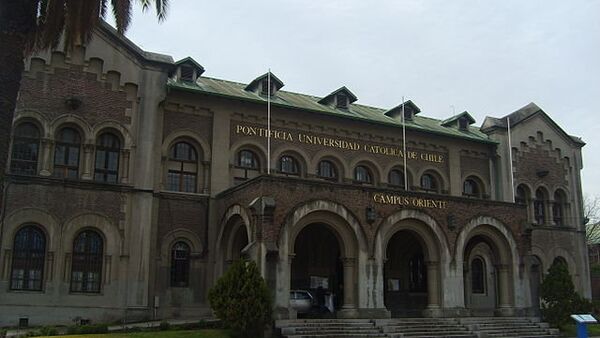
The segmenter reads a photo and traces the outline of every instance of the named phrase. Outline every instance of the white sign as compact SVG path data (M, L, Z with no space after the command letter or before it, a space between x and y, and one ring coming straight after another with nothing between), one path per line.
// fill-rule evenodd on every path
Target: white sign
M597 320L590 314L574 314L570 316L573 319L577 322L580 323L597 323Z

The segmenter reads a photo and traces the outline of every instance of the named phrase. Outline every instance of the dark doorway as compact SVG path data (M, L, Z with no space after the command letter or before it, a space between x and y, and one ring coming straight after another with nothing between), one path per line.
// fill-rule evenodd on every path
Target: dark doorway
M540 287L542 279L542 265L540 260L537 256L533 256L531 265L530 270L530 283L531 297L532 311L534 316L541 316L540 307Z
M299 313L298 316L330 316L342 305L343 293L343 268L340 257L340 247L338 239L330 228L324 224L315 223L309 225L302 229L296 238L294 246L295 256L292 261L291 272L291 290L307 290L313 295L314 307L309 313Z
M418 317L422 315L422 311L426 308L428 299L427 288L427 269L424 250L418 237L413 233L409 231L399 231L389 240L386 251L386 255L387 259L385 263L384 272L385 306L391 313L393 317Z

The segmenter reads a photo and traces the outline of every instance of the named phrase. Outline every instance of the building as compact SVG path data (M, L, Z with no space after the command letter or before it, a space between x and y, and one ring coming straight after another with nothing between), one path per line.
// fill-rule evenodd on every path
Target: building
M244 84L203 76L204 68L190 57L173 63L172 57L148 53L102 24L88 46L67 53L52 51L28 59L14 122L10 171L0 234L0 325L15 325L21 317L31 324L66 323L82 318L98 322L133 319L211 315L206 292L230 263L243 255L256 261L273 294L276 318L297 316L289 307L290 290L322 289L331 296L337 317L536 315L539 307L538 288L542 274L556 261L566 262L579 292L590 298L588 259L583 231L580 171L582 140L569 135L533 102L502 118L487 117L479 128L467 111L442 121L423 116L419 107L410 101L385 109L356 104L357 97L345 87L317 97L283 91L284 81L266 74ZM268 153L267 96L272 100L271 147ZM511 123L512 164L509 146L507 122ZM403 146L402 119L406 121L406 150ZM514 190L511 186L511 166L514 173Z

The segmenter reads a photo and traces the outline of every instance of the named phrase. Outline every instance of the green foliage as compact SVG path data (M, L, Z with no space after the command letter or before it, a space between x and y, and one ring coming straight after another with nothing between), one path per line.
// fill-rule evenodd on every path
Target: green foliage
M67 331L66 329L67 334L88 334L107 333L108 331L108 326L105 324L98 324L96 325L76 325L67 327Z
M240 260L233 263L223 276L218 280L214 287L210 289L208 298L216 316L229 328L233 331L234 336L251 338L262 337L265 326L270 322L271 316L271 301L269 291L254 262L246 260Z
M545 321L556 327L561 327L568 323L570 319L570 315L574 313L591 313L593 309L592 302L582 297L575 292L572 280L566 265L558 263L552 265L544 279L540 291L543 302L541 311Z
M51 326L43 326L45 327L41 327L36 334L36 335L43 336L54 336L58 335L58 331L55 327Z
M161 321L161 323L159 325L159 330L163 331L171 329L170 328L170 323L166 321Z

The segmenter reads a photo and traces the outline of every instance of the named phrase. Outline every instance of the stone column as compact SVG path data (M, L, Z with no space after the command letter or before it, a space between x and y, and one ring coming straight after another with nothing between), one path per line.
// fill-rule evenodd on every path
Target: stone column
M427 317L439 317L442 315L440 305L440 290L439 269L440 265L438 261L426 261L427 269L427 282L428 304L426 309L424 310L423 315Z
M80 172L82 176L80 176L82 180L93 180L93 169L92 169L94 162L93 156L94 154L94 150L95 146L92 144L83 144L83 155L80 161L82 167Z
M39 171L40 176L50 176L52 173L51 167L53 163L53 154L52 150L53 150L54 141L50 139L45 138L41 140L41 147L39 156L40 156L41 161L39 161L40 168Z
M122 149L121 152L121 166L120 171L121 169L120 178L120 182L124 184L128 184L129 182L129 177L130 155L130 150L128 149Z
M509 265L505 264L500 264L496 266L496 270L498 275L498 280L499 304L496 313L501 316L509 316L513 315L512 307L510 299L510 282Z
M344 292L343 304L342 309L355 309L356 307L355 292L354 283L356 259L352 258L342 258L343 266Z

